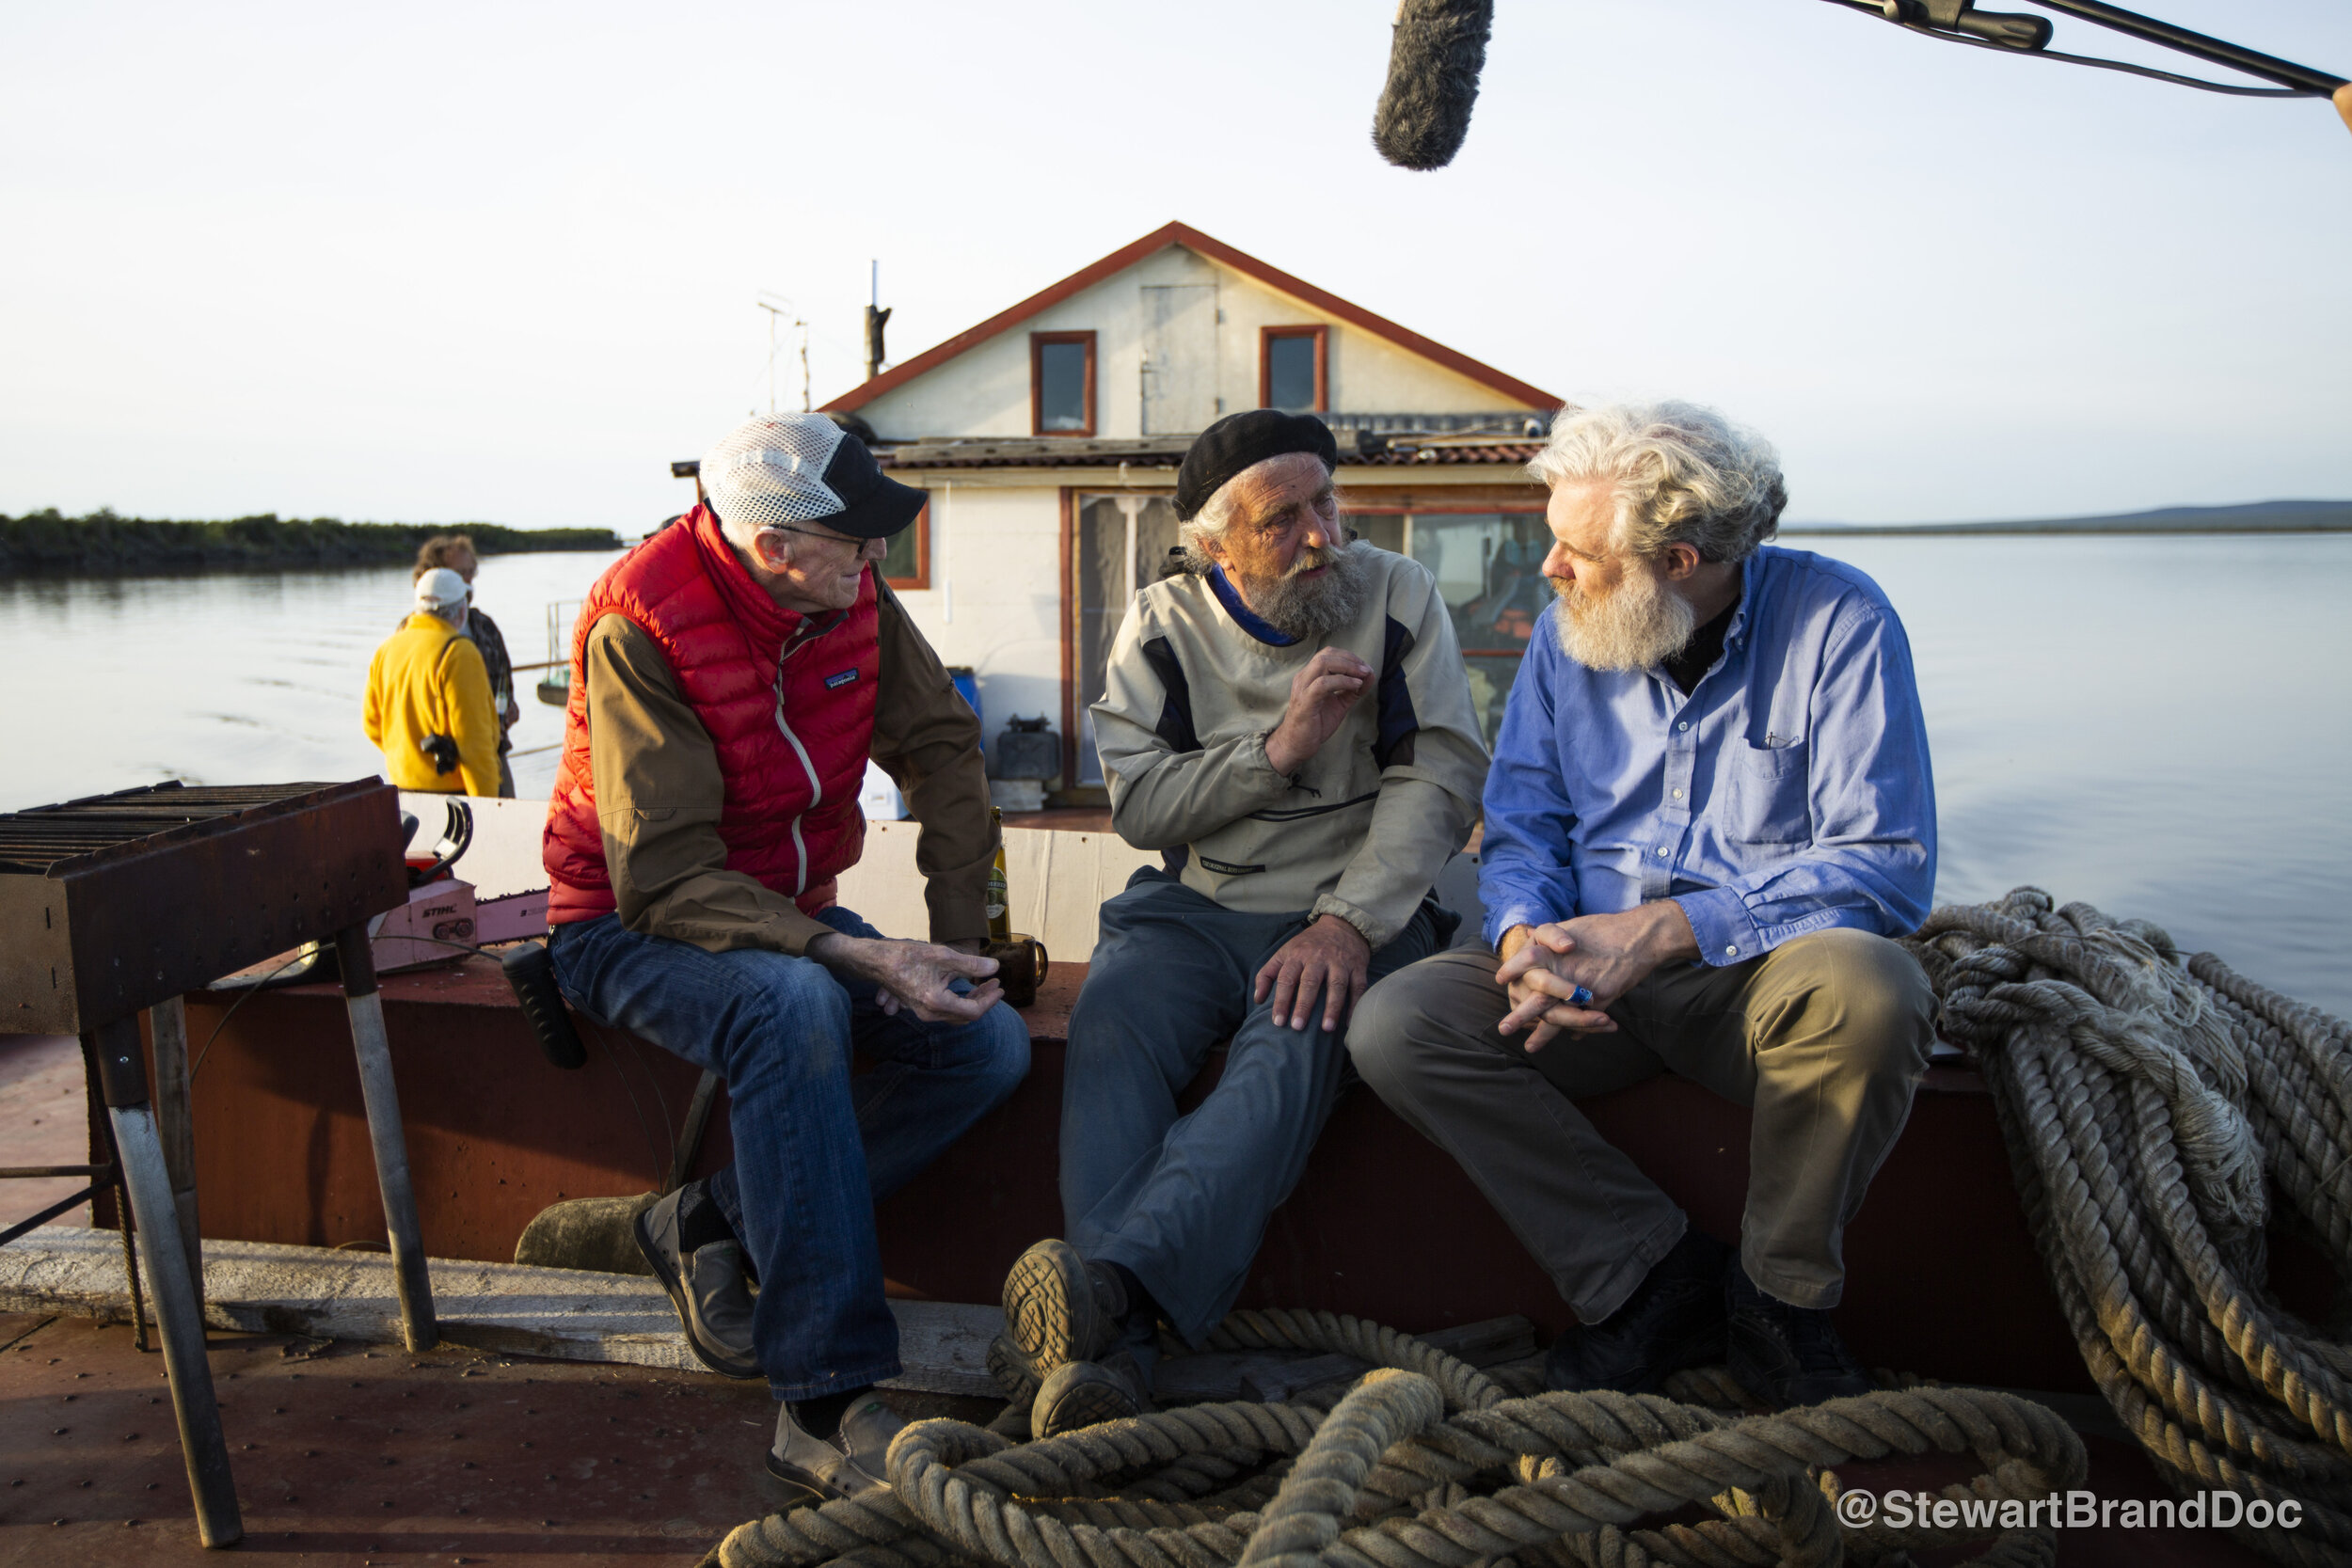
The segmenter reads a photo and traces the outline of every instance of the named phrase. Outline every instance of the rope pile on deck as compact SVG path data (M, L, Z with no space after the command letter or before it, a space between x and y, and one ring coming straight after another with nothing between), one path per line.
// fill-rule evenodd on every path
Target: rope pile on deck
M890 1491L774 1515L739 1527L705 1560L721 1568L1259 1568L1813 1567L1988 1539L1974 1563L2019 1568L2056 1560L2057 1533L2033 1520L1999 1528L2000 1502L2032 1503L2082 1485L2088 1467L2079 1435L2044 1406L2001 1392L1920 1385L1761 1416L1720 1368L1677 1375L1674 1396L1540 1392L1540 1361L1481 1371L1406 1334L1336 1313L1236 1312L1212 1337L1211 1349L1343 1352L1377 1367L1337 1401L1191 1405L1026 1444L1001 1431L938 1419L910 1426L890 1448ZM2169 1485L2302 1504L2302 1528L2233 1530L2259 1553L2290 1563L2352 1563L2352 1351L2283 1310L2266 1292L2264 1240L2273 1189L2352 1283L2352 1027L2240 976L2210 953L2184 959L2165 931L2023 888L1992 904L1940 909L1910 942L1942 998L1944 1034L1974 1050L1989 1082L2029 1224L2093 1379ZM1937 1453L1972 1456L1979 1473L1940 1492L1977 1518L1951 1528L1840 1525L1836 1465ZM1716 1517L1642 1528L1697 1504Z
M891 1491L778 1514L738 1528L708 1559L723 1568L927 1568L976 1562L1009 1568L1462 1568L1511 1559L1598 1568L1837 1563L1984 1537L1992 1528L1843 1531L1830 1506L1835 1464L1899 1455L1973 1454L1984 1473L1939 1494L1959 1502L2039 1499L2080 1483L2087 1470L2080 1438L2046 1408L2000 1392L1936 1387L1886 1390L1793 1412L1745 1418L1661 1396L1557 1392L1513 1399L1501 1382L1412 1338L1333 1313L1235 1313L1236 1344L1268 1343L1252 1330L1274 1322L1283 1345L1359 1354L1376 1343L1402 1363L1368 1373L1327 1414L1311 1402L1195 1404L1025 1444L983 1428L940 1419L911 1425L890 1448ZM2003 1530L1981 1561L2019 1568L2056 1560L2052 1531ZM1696 1503L1713 1506L1721 1518L1643 1530L1638 1521ZM1502 1370L1529 1382L1540 1371L1527 1362Z
M2027 886L1994 903L1937 911L1912 943L1943 998L1943 1032L1976 1050L1992 1088L2025 1211L2075 1340L2100 1390L2169 1484L2303 1505L2299 1528L2236 1529L2240 1541L2273 1560L2298 1564L2352 1562L2352 1355L2336 1334L2298 1322L2265 1289L2265 1229L2275 1193L2344 1280L2352 1280L2352 1026L2241 976L2209 952L2184 960L2168 933L2143 921L2118 921Z

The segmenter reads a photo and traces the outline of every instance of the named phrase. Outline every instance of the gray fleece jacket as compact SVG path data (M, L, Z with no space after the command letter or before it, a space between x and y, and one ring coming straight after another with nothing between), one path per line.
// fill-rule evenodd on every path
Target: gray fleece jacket
M1450 618L1430 571L1414 561L1359 543L1373 568L1363 609L1354 624L1325 638L1278 646L1236 619L1205 576L1180 575L1144 589L1126 617L1109 658L1105 696L1091 710L1117 832L1136 847L1166 849L1186 885L1236 911L1337 913L1378 949L1401 931L1475 819L1488 761ZM1327 644L1360 657L1378 675L1338 730L1293 778L1277 773L1266 756L1265 738L1283 718L1295 673Z

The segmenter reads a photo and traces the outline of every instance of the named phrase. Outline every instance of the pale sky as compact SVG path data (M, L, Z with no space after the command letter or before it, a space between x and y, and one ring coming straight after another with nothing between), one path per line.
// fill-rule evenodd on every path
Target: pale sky
M1820 0L1501 0L1484 90L1462 157L1433 175L1389 169L1366 139L1389 45L1390 1L501 6L476 4L5 7L0 20L0 514L53 506L195 518L251 514L644 530L683 502L667 460L696 454L767 397L764 289L811 314L818 402L855 383L869 258L880 258L894 357L912 355L1174 217L1528 381L1566 395L1673 394L1711 402L1781 444L1797 518L1886 521L2025 516L2352 493L2352 139L2325 101L2246 101L1930 41ZM2352 75L2352 5L2343 0L2143 0L2165 19ZM2170 59L2062 18L2058 46Z

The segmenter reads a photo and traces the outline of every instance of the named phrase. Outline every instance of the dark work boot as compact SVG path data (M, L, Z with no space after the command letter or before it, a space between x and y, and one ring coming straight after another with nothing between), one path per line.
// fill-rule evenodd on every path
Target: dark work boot
M1725 1343L1724 1278L1732 1260L1729 1248L1692 1227L1649 1271L1624 1304L1603 1321L1572 1328L1554 1341L1546 1356L1546 1387L1554 1390L1609 1389L1629 1393L1657 1392L1671 1371L1722 1360Z
M1102 1362L1071 1360L1054 1370L1043 1381L1031 1405L1031 1431L1036 1439L1044 1439L1104 1422L1135 1417L1149 1408L1148 1377L1133 1353L1121 1350Z
M1005 1329L991 1365L1004 1382L1004 1371L993 1365L1001 1359L1027 1374L1018 1382L1041 1384L1063 1364L1100 1361L1117 1342L1126 1304L1120 1280L1104 1266L1085 1260L1069 1243L1049 1238L1031 1246L1016 1261L1006 1279L1002 1298Z
M724 1225L700 1181L672 1193L642 1212L635 1221L635 1234L642 1253L674 1303L691 1350L705 1366L724 1376L745 1379L760 1376L752 1333L753 1307L742 1248L730 1233L718 1240L691 1232L724 1232Z
M1727 1365L1734 1378L1751 1394L1775 1409L1801 1407L1871 1391L1871 1381L1835 1331L1830 1309L1805 1309L1787 1304L1760 1291L1735 1261L1724 1285L1727 1314Z

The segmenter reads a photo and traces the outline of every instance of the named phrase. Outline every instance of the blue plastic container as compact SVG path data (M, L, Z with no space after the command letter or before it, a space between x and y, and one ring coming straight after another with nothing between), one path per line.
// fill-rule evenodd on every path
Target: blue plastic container
M977 671L973 667L950 666L947 671L956 689L966 701L977 716L981 716L981 704Z

